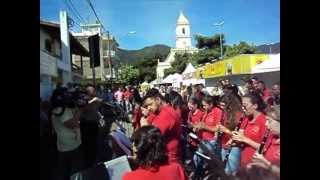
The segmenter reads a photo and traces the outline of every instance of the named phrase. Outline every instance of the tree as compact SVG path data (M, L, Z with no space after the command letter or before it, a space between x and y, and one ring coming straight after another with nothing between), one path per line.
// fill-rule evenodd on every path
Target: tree
M230 57L240 54L252 54L256 53L256 46L247 44L247 43L243 41L239 41L241 42L237 45L235 44L232 46L226 46L225 55L226 57Z
M189 62L191 62L191 54L187 53L182 54L176 53L175 55L175 59L171 64L172 67L164 71L164 75L166 76L170 74L178 73L181 74L184 70Z
M196 35L195 38L197 41L196 47L200 49L213 49L220 48L220 34L216 34L216 35L209 37L204 36L200 35ZM223 45L225 42L224 38L225 39L223 34L221 35L222 43Z
M119 75L119 79L123 82L126 83L131 84L138 78L139 74L139 73L138 69L131 65L125 64L121 64L120 66L119 73L120 71Z
M200 49L198 53L194 53L191 57L191 61L194 65L199 64L203 64L209 62L210 62L214 59L218 59L220 56L220 36L221 35L217 34L210 37L199 35L196 36L197 44L196 46ZM225 45L222 46L223 50L223 56L226 57L231 57L240 54L252 54L256 52L256 48L253 44L251 45L250 45L242 40L238 45L234 44L233 46ZM226 43L225 42L225 38L223 34L222 35L222 44Z
M137 79L140 82L148 81L149 82L154 79L156 78L156 73L157 59L154 57L144 57L143 60L139 61L134 64L134 67L138 69L139 73L139 75Z

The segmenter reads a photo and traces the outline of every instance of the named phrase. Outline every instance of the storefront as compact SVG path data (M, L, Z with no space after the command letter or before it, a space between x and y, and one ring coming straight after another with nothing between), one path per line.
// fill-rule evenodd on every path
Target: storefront
M244 82L241 79L245 77L250 76L251 72L251 69L258 64L259 64L267 60L268 60L269 56L265 54L242 54L237 56L236 56L220 61L208 64L202 67L202 71L201 69L196 71L197 76L199 76L205 78L205 83L207 87L214 87L218 81L222 78L229 78L232 83L241 84Z

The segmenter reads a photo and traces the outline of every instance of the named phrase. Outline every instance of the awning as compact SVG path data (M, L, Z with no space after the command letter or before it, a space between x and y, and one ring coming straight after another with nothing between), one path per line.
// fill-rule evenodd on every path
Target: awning
M270 55L270 59L263 62L264 63L259 64L252 68L251 72L252 74L261 73L272 72L276 71L280 71L280 54L275 54L277 55Z

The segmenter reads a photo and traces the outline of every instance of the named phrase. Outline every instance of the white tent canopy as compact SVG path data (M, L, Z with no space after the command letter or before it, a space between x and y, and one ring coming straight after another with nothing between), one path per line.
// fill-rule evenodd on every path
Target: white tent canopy
M269 72L280 71L280 54L275 54L277 55L270 55L270 59L263 62L264 63L259 64L252 68L251 72L252 74L261 73Z
M203 79L199 79L191 78L193 79L189 79L183 80L182 84L188 86L192 84L192 85L199 84L204 84L205 86L205 80Z
M188 63L187 67L185 69L182 74L186 74L195 72L196 70L192 64L190 63Z
M163 82L161 83L171 83L172 79L171 81L173 75L171 74L169 75L161 81Z
M175 83L179 82L179 84L182 80L182 76L180 74L176 73L175 74L171 75L173 74L167 76L162 82L165 83Z

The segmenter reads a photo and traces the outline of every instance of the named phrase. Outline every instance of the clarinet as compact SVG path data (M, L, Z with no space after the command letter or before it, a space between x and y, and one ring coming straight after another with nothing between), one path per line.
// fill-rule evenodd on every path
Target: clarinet
M269 137L270 132L269 128L265 133L263 138L261 142L261 144L258 149L258 153L261 154L262 154L264 147L266 143L268 137Z
M246 113L243 107L242 110L243 114L242 116L239 121L239 122L236 127L235 130L236 131L238 132L240 129L242 123L246 115ZM231 148L227 150L224 161L223 160L224 167L226 167L228 159L229 159L230 151L231 153ZM236 145L235 144L232 139L231 143L231 147Z

